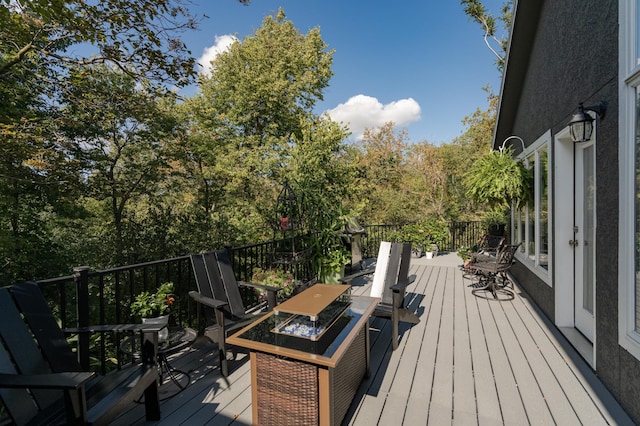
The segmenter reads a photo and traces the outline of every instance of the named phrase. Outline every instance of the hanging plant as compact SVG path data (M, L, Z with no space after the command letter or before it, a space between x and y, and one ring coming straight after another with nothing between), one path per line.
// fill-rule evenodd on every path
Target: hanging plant
M531 170L527 169L522 163L514 159L511 148L507 148L503 152L492 151L475 161L465 176L465 181L469 196L479 203L486 204L492 208L499 207L508 208L513 203L520 207L529 200L531 193L533 176Z

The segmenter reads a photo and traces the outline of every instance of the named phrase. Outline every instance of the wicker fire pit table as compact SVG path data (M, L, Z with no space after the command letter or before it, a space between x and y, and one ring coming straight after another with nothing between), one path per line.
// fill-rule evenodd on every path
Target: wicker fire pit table
M228 343L250 349L252 384L252 412L254 424L267 425L271 424L340 425L362 380L369 372L369 336L368 319L379 299L363 296L350 296L349 286L317 284L279 305L262 319L241 330L228 339Z

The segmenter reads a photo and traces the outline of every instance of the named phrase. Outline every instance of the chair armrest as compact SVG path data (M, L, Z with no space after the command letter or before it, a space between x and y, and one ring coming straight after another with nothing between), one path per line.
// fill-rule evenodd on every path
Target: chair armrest
M416 275L412 273L412 275L407 278L407 279L392 286L391 285L391 289L395 292L401 292L405 290L407 286L413 283L416 279Z
M226 306L229 303L201 295L198 291L190 291L189 296L196 302L207 306L216 309Z
M25 388L38 389L78 389L95 376L95 372L66 372L62 373L56 373L29 375L0 373L0 388L17 388L21 389Z
M97 325L73 328L66 328L62 330L66 334L94 333L101 332L111 332L115 333L130 332L158 332L164 327L154 324L119 324L115 325Z

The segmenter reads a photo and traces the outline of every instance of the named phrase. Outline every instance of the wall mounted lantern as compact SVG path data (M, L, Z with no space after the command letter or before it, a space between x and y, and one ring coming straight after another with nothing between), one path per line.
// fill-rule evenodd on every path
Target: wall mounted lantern
M593 111L600 119L604 118L606 111L606 102L601 102L597 105L585 107L580 102L578 111L569 122L570 132L573 142L585 142L591 139L595 118L588 114L588 111Z

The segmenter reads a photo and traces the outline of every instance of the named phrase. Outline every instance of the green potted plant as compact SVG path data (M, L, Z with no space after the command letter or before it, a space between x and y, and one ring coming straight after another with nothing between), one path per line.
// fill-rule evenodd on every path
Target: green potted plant
M350 254L346 249L336 247L326 252L320 260L318 268L318 278L320 282L328 284L339 284L341 279L344 275L345 267L350 260Z
M143 324L156 324L165 326L158 334L160 343L168 338L168 330L166 327L168 324L170 314L174 306L176 300L173 291L173 282L165 282L154 292L144 291L137 295L134 301L131 305L131 313L141 318Z
M311 264L313 269L317 274L319 281L323 283L336 284L340 283L340 280L344 275L345 266L350 262L350 253L343 244L340 237L343 225L341 220L336 220L333 224L312 234L311 239L312 254L311 259Z
M474 257L474 253L476 253L478 249L477 246L462 246L457 249L457 254L463 261L463 269L467 269L469 264L473 262Z

